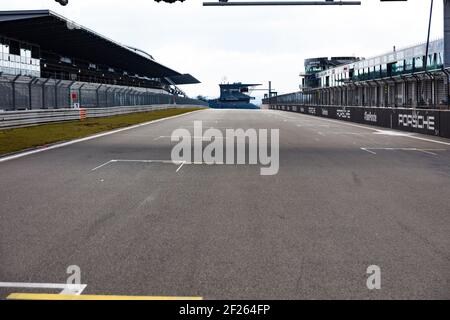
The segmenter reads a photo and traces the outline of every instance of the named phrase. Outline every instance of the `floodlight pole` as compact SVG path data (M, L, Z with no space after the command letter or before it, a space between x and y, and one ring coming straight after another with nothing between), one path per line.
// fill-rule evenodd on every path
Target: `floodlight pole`
M332 6L355 5L361 5L361 1L335 1L331 0L317 1L244 1L228 2L228 0L220 0L217 2L204 2L202 6L312 6L316 5L323 6Z
M425 72L427 71L428 63L429 46L430 40L431 25L432 21L433 6L434 0L431 0L431 5L429 19L428 29L426 47L426 51L424 64L424 68Z

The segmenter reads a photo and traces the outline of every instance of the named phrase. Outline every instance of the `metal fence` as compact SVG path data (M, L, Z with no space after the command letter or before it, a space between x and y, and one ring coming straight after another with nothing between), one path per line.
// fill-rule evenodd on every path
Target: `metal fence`
M273 97L263 100L263 104L272 105L293 104L302 105L321 106L325 105L332 106L386 107L389 108L413 108L436 109L450 109L450 92L449 79L450 73L447 69L414 73L411 74L380 79L363 81L351 81L345 82L338 86L308 89L302 91Z
M118 106L152 105L171 104L181 104L207 106L207 102L167 94L164 90L134 87L128 87L112 85L50 79L23 77L25 76L10 77L4 76L0 78L0 110L4 111L27 110L50 109L87 108L102 108Z

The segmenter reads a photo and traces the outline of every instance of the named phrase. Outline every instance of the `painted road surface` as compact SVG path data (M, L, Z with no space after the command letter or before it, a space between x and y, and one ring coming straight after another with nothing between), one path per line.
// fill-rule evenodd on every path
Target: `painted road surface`
M73 265L81 267L82 295L129 295L167 297L201 297L205 299L309 299L450 298L450 140L396 132L280 111L205 110L0 163L0 191L1 214L0 235L0 283L22 283L25 287L0 287L0 299L15 293L61 294L65 288L32 288L29 284L66 284L66 267ZM174 129L185 128L192 132L194 120L202 120L204 128L215 127L223 132L228 128L280 129L280 166L278 175L261 176L259 165L183 165L171 163L171 135ZM368 290L366 270L372 264L381 268L381 290Z

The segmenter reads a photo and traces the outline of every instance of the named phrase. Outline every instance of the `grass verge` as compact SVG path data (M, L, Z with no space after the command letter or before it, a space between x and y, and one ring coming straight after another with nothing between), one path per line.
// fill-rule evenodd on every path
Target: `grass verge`
M181 114L202 109L200 108L191 108L175 109L171 109L161 110L98 118L92 118L81 121L72 121L34 126L21 128L7 129L0 130L0 155L4 155L26 149L84 137L98 133L158 119Z

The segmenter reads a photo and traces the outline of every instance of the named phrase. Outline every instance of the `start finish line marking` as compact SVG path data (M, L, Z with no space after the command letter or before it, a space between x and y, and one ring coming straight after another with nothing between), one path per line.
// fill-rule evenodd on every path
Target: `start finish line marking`
M203 300L203 297L188 297L166 296L125 296L103 295L81 295L59 294L39 294L17 293L12 293L6 298L9 300L86 300L90 301L109 300L119 300L124 301L131 300L135 301L142 300L162 301L169 300L180 301Z
M81 295L84 290L87 286L86 284L69 284L47 283L32 283L10 282L0 282L0 288L10 288L33 289L63 289L59 294L39 293L12 293L7 296L7 300L158 300L156 301L173 300L185 301L194 300L203 300L203 297L197 296L130 296L108 295Z
M38 289L63 289L59 294L70 295L80 295L88 285L84 284L68 284L46 283L32 283L10 282L0 282L0 288L15 288Z

